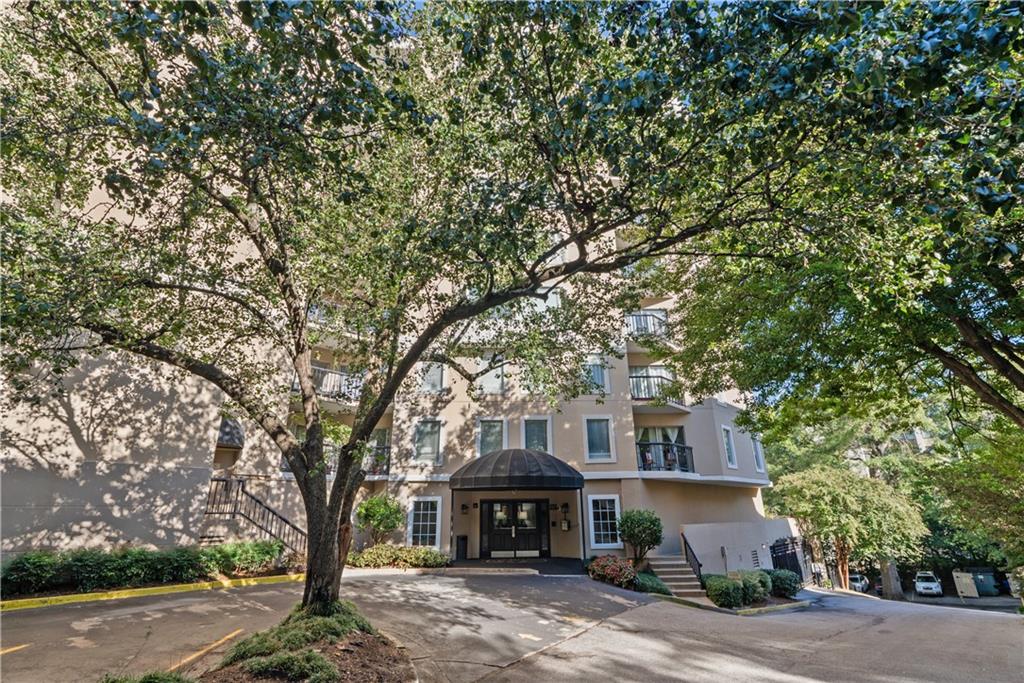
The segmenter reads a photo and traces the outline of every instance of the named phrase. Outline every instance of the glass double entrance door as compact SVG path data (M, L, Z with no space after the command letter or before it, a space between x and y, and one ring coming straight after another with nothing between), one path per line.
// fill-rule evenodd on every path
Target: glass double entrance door
M533 500L529 501L514 500L516 501L483 501L481 505L481 538L480 543L481 557L501 558L524 557L540 557L549 555L548 532L548 501Z

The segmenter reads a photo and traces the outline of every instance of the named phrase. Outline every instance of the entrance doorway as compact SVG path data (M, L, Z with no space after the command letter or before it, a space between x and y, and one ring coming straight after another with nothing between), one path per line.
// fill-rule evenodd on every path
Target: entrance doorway
M548 500L544 500L498 500L481 502L481 521L480 556L484 558L550 557Z

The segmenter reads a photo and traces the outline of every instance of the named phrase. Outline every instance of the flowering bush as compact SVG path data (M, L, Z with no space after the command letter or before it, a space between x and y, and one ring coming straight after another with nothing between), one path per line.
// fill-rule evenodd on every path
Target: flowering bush
M625 588L632 588L636 585L637 573L631 561L612 555L596 557L589 563L587 570L591 578Z

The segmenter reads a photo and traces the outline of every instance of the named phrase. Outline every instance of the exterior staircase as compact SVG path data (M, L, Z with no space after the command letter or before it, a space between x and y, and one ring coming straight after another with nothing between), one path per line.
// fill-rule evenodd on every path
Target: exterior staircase
M684 556L660 556L647 558L652 570L672 592L674 596L685 598L707 598L706 593L701 586L699 578Z
M240 523L247 528L247 534L259 538L279 540L289 550L304 555L306 551L307 539L306 532L261 499L247 490L245 479L213 477L211 481L206 507L204 512L207 519L221 519ZM222 542L226 539L224 528L211 525L201 536L199 545L210 545Z

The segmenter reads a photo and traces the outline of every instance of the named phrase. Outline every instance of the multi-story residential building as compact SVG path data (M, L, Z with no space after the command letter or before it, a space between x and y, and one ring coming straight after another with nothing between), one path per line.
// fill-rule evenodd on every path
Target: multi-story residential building
M770 485L758 440L735 425L739 397L725 394L698 402L665 399L661 394L672 373L651 356L643 340L666 331L668 301L648 298L643 309L627 314L620 357L592 357L585 370L591 393L553 404L534 394L506 367L486 374L473 386L441 365L424 364L407 381L373 435L363 496L386 492L399 498L407 509L407 522L393 542L434 547L457 559L579 557L625 552L617 530L617 518L625 509L648 508L660 515L667 533L655 556L687 556L710 572L772 565L770 546L791 553L796 532L791 521L765 519L760 488ZM221 417L219 392L165 369L131 365L120 360L86 364L71 380L69 394L43 410L21 408L4 417L3 550L131 543L170 545L258 532L276 535L297 550L304 545L302 507L297 489L276 448L253 425ZM340 423L348 422L362 381L335 360L332 347L318 348L316 377L324 410Z

